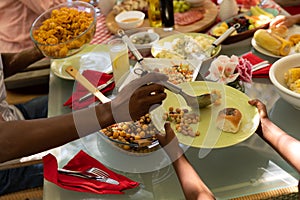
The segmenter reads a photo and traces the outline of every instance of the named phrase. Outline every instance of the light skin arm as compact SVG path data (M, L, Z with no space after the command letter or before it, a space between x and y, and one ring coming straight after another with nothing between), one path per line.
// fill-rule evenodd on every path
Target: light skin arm
M66 143L95 132L117 122L135 120L149 112L154 105L159 105L166 97L163 86L158 84L145 85L145 81L158 82L163 79L167 80L167 76L156 73L150 73L145 76L145 79L137 79L128 84L117 96L111 102L104 104L100 104L95 107L85 109L72 113L55 117L43 119L11 121L9 122L3 121L2 116L0 119L0 145L2 150L0 150L0 162L3 162L24 156L30 155L62 145ZM127 88L133 91L132 95L128 95ZM114 113L118 113L119 118L115 118Z
M173 131L169 123L166 123L165 126L166 135L156 135L161 145L164 149L170 158L174 162L172 163L182 187L186 199L193 200L199 200L204 199L208 200L211 199L215 199L213 194L201 179L197 173L189 162L186 158L181 148L179 147L178 140Z
M300 14L296 14L296 15L287 16L281 15L275 17L270 23L270 27L276 27L282 25L286 25L284 26L290 27L294 25L295 24L300 24Z
M266 108L264 104L260 101L256 99L255 100L251 100L250 99L249 104L257 107L260 115L260 119L261 121L259 129L257 131L258 134L278 152L284 159L288 162L300 173L300 158L299 154L300 150L300 142L296 139L289 135L273 123L268 117Z

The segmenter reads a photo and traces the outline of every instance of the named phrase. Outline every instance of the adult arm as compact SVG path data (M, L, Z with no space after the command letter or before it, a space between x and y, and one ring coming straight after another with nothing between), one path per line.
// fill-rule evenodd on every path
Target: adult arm
M5 78L10 76L25 69L26 68L31 64L43 58L44 57L42 53L35 47L34 47L22 51L18 53L2 53L1 55L3 66L4 76Z
M193 200L199 199L198 200L204 199L208 200L211 199L215 199L213 194L201 179L197 173L189 162L186 158L182 150L178 144L178 140L175 135L169 123L166 123L165 126L166 135L156 135L160 143L164 148L164 149L170 158L173 162L173 166L175 170L186 198L186 199Z
M264 104L260 101L256 99L255 100L251 100L248 102L252 105L257 107L260 115L260 121L261 119L260 127L257 131L258 134L278 152L284 159L288 162L300 173L300 158L299 154L300 150L300 142L296 139L289 135L273 123L268 117L266 108Z
M167 80L168 76L158 73L150 73L143 77L144 78L137 79L128 84L111 102L104 104L100 104L94 107L84 109L68 114L50 118L31 120L23 120L6 122L0 119L0 144L1 148L0 153L0 162L2 162L21 157L30 155L62 145L66 143L95 132L117 122L135 120L149 112L153 107L153 106L161 104L166 97L163 86L158 84L143 85L147 83L163 81ZM133 92L128 92L129 89Z
M270 27L276 27L282 25L286 25L284 26L290 27L294 25L295 24L300 24L300 14L296 14L296 15L287 16L281 15L275 17L270 23Z

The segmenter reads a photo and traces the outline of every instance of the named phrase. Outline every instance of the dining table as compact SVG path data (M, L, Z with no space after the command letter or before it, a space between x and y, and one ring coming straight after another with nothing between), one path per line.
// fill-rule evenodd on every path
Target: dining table
M213 148L209 149L192 147L188 147L185 152L186 157L204 182L211 190L217 199L230 199L297 186L300 178L298 172L285 161L277 152L258 135L255 133L248 138L240 143L222 148ZM99 131L49 151L57 158L59 168L67 164L79 151L83 150L103 164L108 168L131 179L141 184L136 188L124 191L124 194L98 194L79 192L64 189L51 182L44 180L44 187L43 200L52 200L107 199L167 199L174 200L185 199L180 183L173 168L171 163L167 161L168 157L164 154L152 158L148 156L135 156L123 154L113 148L99 137ZM268 78L254 78L251 84L247 85L245 89L245 94L251 99L258 98L266 105L270 119L278 126L292 136L300 140L299 129L300 110L296 109L279 96L275 88ZM50 117L72 112L70 108L63 105L73 92L74 86L74 80L68 80L57 76L51 72L49 83L49 92L48 115ZM235 55L240 56L246 53L251 52L259 57L272 63L276 62L279 58L272 57L259 52L252 47L250 38L237 42L231 44L223 45L219 55ZM196 80L202 81L204 76L207 71L211 61L203 62L198 76ZM149 159L153 159L152 163L146 162ZM110 35L107 40L111 39ZM123 170L125 168L121 166L128 166Z

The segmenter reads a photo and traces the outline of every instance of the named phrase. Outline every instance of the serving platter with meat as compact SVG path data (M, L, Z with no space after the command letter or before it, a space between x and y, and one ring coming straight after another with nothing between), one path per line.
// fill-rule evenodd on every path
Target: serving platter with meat
M175 13L175 19L175 21L177 17L177 24L176 22L174 27L175 31L182 32L180 33L195 32L200 32L205 30L215 23L218 13L218 9L216 5L210 0L206 0L201 7L197 7L189 9L188 11L181 13ZM116 34L119 29L119 27L116 22L115 19L116 14L115 11L111 11L106 17L106 23L108 30L114 34ZM145 19L143 23L142 27L147 28L145 27L150 27L149 20ZM159 28L154 28L155 32L159 33Z

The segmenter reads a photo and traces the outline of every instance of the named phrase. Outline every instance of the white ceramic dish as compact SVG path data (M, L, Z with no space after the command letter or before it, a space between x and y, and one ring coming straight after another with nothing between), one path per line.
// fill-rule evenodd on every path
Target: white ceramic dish
M186 59L181 53L177 53L173 46L174 46L174 40L178 40L177 39L181 40L188 36L195 38L198 37L202 37L206 39L204 42L208 45L208 49L212 43L217 39L213 37L206 34L200 33L186 33L184 34L174 34L159 40L159 41L152 45L151 52L152 56L158 58L166 58L177 59L181 58L182 59ZM214 49L213 54L211 58L216 56L217 55L218 55L221 50L221 44ZM185 48L189 49L189 47L185 45Z
M175 65L185 64L189 66L190 70L194 71L193 72L193 75L190 81L195 81L195 79L196 79L200 68L202 63L197 63L199 64L198 66L196 62L192 61L184 60L178 60L159 58L145 58L144 60L149 71L157 71L157 69L160 69L161 70L165 68L170 68ZM127 84L131 81L135 79L140 77L139 75L135 73L135 69L141 68L140 64L138 63L137 63L130 72L126 78L121 85L119 90L120 90Z
M280 59L273 64L270 69L269 74L271 82L274 84L279 95L286 101L292 105L297 109L300 110L300 94L293 91L289 89L285 83L284 75L288 70L288 69L296 67L300 67L300 54L293 54L295 55L290 55Z
M110 59L108 47L105 45L88 45L80 52L79 53L67 58L63 59L53 59L51 62L51 69L54 74L59 77L63 79L71 80L75 80L64 70L71 65L81 72L88 69L108 73L112 72L111 62Z
M151 52L151 48L154 43L158 41L160 37L157 33L154 32L150 32L145 31L141 32L138 32L133 34L129 37L132 42L140 53L144 56L148 56ZM140 40L147 36L149 36L150 42L144 43L142 44L134 42L136 40Z
M281 58L284 56L279 56L272 53L259 46L254 39L255 38L252 38L251 42L251 46L252 45L254 49L263 54L268 56L277 58ZM300 26L296 25L292 26L294 27L289 28L287 39L291 36L291 35L296 34L300 32ZM295 53L295 49L296 48L292 47L290 52L289 55L295 54L296 52Z
M124 11L126 12L122 12L115 17L115 21L116 21L119 27L125 30L131 29L139 27L143 24L145 16L145 15L143 12L139 11Z

